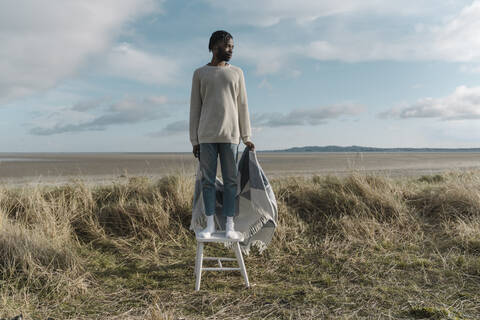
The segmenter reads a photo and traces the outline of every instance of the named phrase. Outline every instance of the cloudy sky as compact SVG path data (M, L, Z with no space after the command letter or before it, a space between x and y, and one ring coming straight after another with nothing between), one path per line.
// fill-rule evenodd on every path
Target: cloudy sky
M256 1L252 0L101 0L1 0L0 8L0 152L90 152L111 151L186 152L192 150L188 135L188 120L191 80L194 69L209 62L208 40L212 32L225 29L233 35L235 47L231 63L242 68L245 75L252 128L252 140L260 151L310 145L356 145L380 147L480 147L480 1L448 0L389 0L277 0Z

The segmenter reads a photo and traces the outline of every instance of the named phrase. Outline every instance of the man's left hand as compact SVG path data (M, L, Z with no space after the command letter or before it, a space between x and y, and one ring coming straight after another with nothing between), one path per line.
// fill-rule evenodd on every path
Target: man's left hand
M255 149L255 145L252 143L254 142L248 141L244 144L247 146L252 150L250 151L254 151Z

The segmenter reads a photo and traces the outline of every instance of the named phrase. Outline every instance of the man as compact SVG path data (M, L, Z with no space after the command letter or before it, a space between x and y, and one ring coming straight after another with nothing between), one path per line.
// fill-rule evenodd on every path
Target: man
M253 151L255 147L250 138L251 132L244 76L241 69L228 63L233 53L234 43L231 34L220 29L211 35L209 43L209 49L212 53L211 62L195 70L193 75L192 82L190 113L190 138L193 148L193 153L195 157L199 158L202 175L202 193L207 219L207 227L198 235L208 238L215 230L214 218L216 203L216 193L215 184L217 168L217 158L219 155L224 186L222 214L227 217L226 228L226 236L233 239L240 237L234 230L233 217L235 213L235 198L237 190L237 167L238 149L240 140Z

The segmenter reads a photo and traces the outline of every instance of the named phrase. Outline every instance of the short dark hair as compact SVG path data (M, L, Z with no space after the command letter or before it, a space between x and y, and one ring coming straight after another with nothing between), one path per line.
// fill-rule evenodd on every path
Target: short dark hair
M218 31L213 32L210 38L209 45L209 51L212 51L213 47L217 42L222 41L225 43L230 39L233 39L233 36L229 33L226 31L222 30L218 30Z

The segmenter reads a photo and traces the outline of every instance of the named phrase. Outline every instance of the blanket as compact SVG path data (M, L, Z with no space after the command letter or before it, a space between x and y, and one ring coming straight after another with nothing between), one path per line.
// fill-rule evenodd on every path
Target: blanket
M277 225L278 213L278 209L276 199L271 186L260 165L257 159L256 152L251 150L247 146L237 164L238 171L237 182L236 207L234 218L234 226L236 231L243 234L244 240L240 242L240 246L243 252L248 255L250 250L251 246L257 247L261 253L272 240L275 229ZM206 224L206 218L203 200L202 191L200 163L198 165L196 176L192 215L190 230L198 231L204 228ZM222 214L223 190L223 182L216 176L216 208L215 221L217 230L225 230L226 219Z

